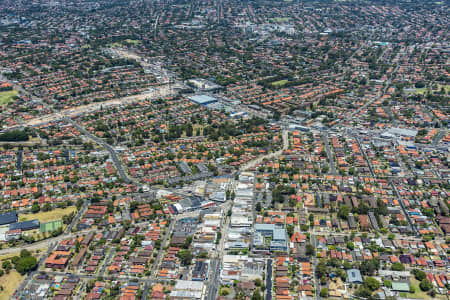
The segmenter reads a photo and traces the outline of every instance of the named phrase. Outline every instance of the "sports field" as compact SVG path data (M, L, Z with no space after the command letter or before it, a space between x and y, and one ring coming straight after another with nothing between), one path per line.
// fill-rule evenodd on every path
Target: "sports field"
M59 220L61 220L64 215L68 215L71 213L76 211L76 207L74 206L68 206L70 207L62 208L57 208L47 212L42 211L35 214L23 214L19 215L19 220L22 221L37 219L42 223L50 221Z
M288 84L288 80L280 80L278 81L272 82L271 85L275 87L281 87L285 85L287 82Z
M17 94L18 96L18 91L14 90L10 90L12 91L8 91L0 92L0 105L5 105L9 103Z

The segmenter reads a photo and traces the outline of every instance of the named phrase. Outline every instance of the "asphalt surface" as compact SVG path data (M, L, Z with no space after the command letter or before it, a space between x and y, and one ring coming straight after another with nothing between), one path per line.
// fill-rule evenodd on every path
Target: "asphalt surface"
M159 251L151 270L150 274L152 274L150 276L156 277L159 266L165 253L164 249L166 248L169 238L172 232L176 222L176 220L171 220L170 223L169 227L166 231L162 241L161 244L161 250Z
M46 253L42 255L38 263L36 270L28 274L24 281L22 283L16 290L14 294L16 299L17 299L24 295L22 295L26 287L29 283L29 282L33 280L34 276L38 274L40 269L43 265L48 257L53 251L54 248L56 247L57 243L51 243ZM11 297L12 299L15 297Z
M207 295L209 295L205 298L208 300L215 300L218 289L219 284L218 284L220 272L219 271L220 264L220 260L213 258L215 259L211 259L210 264L211 272L212 272L209 279L210 282L209 287L207 290Z
M337 171L336 171L334 159L333 154L330 149L329 143L328 140L328 135L326 132L322 132L322 138L324 143L328 158L330 170L332 175L337 175Z
M108 144L99 138L93 135L84 128L72 120L68 118L64 118L65 120L71 124L82 133L89 138L98 144L104 147L109 153L111 158L115 165L119 175L123 181L127 182L128 183L139 185L135 180L130 178L125 171L122 164L119 159L117 155L115 150Z
M71 223L67 228L65 232L67 234L69 234L73 228L78 222L81 217L87 209L88 205L88 201L84 201L84 203L83 205L77 214L74 218Z
M368 158L366 154L366 152L362 146L359 139L357 135L352 135L353 137L356 141L360 149L367 164L369 168L371 174L374 178L376 177L373 169L369 159Z
M410 227L415 234L418 235L419 233L417 229L414 224L413 224L408 212L407 211L404 205L403 200L396 187L392 180L393 179L389 179L389 182L399 202L405 216L406 216L407 220L410 225Z
M99 273L99 276L103 277L105 273L106 269L115 253L115 249L114 247L110 247L109 252L106 258L105 259L101 269Z
M432 146L436 147L442 139L446 135L447 131L445 130L441 130L438 134L437 133L433 139Z
M266 284L266 291L265 300L271 300L272 298L272 259L268 259L267 261L267 265Z
M315 255L313 255L313 273L315 285L315 298L316 300L320 300L320 280L316 275L316 271L315 273L317 263L317 259ZM312 244L315 249L316 247L316 241L315 236L314 234L310 234L311 244Z

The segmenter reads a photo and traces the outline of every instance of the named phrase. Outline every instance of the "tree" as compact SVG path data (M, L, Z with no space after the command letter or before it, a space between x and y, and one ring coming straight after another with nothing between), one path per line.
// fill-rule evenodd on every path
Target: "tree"
M286 227L288 235L291 236L293 235L295 228L293 225L287 225Z
M183 243L183 248L188 249L191 243L193 238L192 236L188 236L185 240L184 245Z
M393 287L392 286L392 281L388 280L384 280L383 284L385 284L383 285L389 288Z
M67 215L64 215L62 218L64 224L69 225L67 224L71 224L72 221L75 216L75 213L73 212Z
M40 208L38 203L36 202L35 201L32 205L31 211L32 213L36 213L40 211Z
M31 256L31 252L30 252L26 249L22 249L20 253L20 257L22 258L26 257Z
M348 243L347 241L347 248L350 250L354 250L355 246L354 247L354 243L349 241Z
M31 256L27 256L27 257L20 258L16 266L16 270L22 275L23 275L30 271L35 269L37 266L37 261L35 257Z
M316 276L320 278L321 277L325 276L327 274L327 270L325 262L322 261L318 263L316 267Z
M351 263L346 260L343 262L343 266L345 270L351 269L352 267Z
M425 83L423 81L419 81L415 83L415 88L424 88L425 87Z
M0 134L0 141L7 142L27 141L29 140L29 135L25 131L17 130L14 130Z
M350 212L350 208L347 205L343 204L345 205L341 205L338 212L338 217L345 220L348 218Z
M377 290L380 286L380 282L376 279L372 277L366 276L363 282L364 287L372 291L373 291Z
M257 278L254 280L255 286L260 287L262 286L262 282L260 278Z
M77 210L80 210L84 203L84 202L81 198L77 200L76 204Z
M183 264L186 265L190 265L192 261L192 255L191 251L183 249L178 252L177 255L180 259Z
M421 281L425 279L426 277L426 273L421 270L417 269L414 269L412 272L415 277L418 281Z
M258 202L255 207L255 208L257 212L261 211L262 207L260 202Z
M405 266L402 263L398 262L397 263L393 263L391 267L392 270L395 271L403 271L405 270Z
M222 288L220 292L221 297L222 296L226 296L229 295L230 292L228 288Z
M9 260L5 260L4 262L3 260L2 267L8 274L9 271L12 267L11 262Z
M370 290L362 286L361 286L355 291L354 295L361 298L369 298L371 295L372 294Z
M306 244L305 248L306 252L305 252L307 256L312 256L314 253L314 248L312 244L308 243L309 244Z
M219 244L220 241L222 237L222 233L220 231L218 232L217 233L216 239L215 243L218 244Z
M426 279L424 279L420 282L419 286L422 291L428 291L432 288L432 284L429 280L425 278Z
M362 274L367 275L372 275L375 271L379 269L380 266L380 262L378 261L379 260L374 258L368 261L363 261L360 266L360 270Z
M251 300L261 300L263 299L259 291L259 289L255 289L255 290L252 296Z
M52 210L52 205L48 202L46 203L45 203L42 209L44 212L47 212Z
M322 288L320 291L320 297L327 298L328 296L328 288Z

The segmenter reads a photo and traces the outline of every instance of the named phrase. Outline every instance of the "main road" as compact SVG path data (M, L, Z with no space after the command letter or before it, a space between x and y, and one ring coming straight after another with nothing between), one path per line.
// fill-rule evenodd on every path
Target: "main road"
M136 181L128 176L127 172L125 172L124 168L120 160L117 155L116 151L112 148L113 147L102 140L102 139L92 134L86 130L86 129L69 118L65 117L64 120L67 122L71 124L78 130L90 139L92 140L106 149L109 153L118 171L119 175L121 179L128 183L133 183L131 184L140 185Z
M283 130L282 136L283 142L283 144L282 149L278 150L278 151L261 156L258 157L253 160L250 161L240 167L240 170L244 170L249 169L254 167L266 159L271 159L280 156L284 151L288 149L289 145L289 133L287 130Z
M215 253L215 257L211 258L209 269L209 276L207 286L207 293L206 300L215 300L218 291L221 262L223 255L224 243L226 238L225 234L228 230L229 224L231 217L227 216L226 213L232 203L231 201L225 203L224 207L221 208L224 213L225 217L225 223L223 218L221 224L221 239L218 245Z
M322 137L325 147L327 154L330 167L331 174L333 175L337 175L337 172L335 166L333 154L330 149L329 143L328 140L328 133L324 131L322 131Z

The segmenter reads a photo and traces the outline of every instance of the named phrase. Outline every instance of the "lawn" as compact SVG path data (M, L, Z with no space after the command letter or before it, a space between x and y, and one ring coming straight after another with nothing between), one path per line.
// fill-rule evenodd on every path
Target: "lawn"
M141 43L140 42L139 40L126 39L125 41L130 44L133 44L135 46Z
M64 215L67 215L71 213L76 211L76 207L74 206L70 206L63 209L61 208L57 208L47 212L39 212L35 214L24 214L19 216L19 220L22 221L37 219L39 219L40 223L49 222L47 221L61 220Z
M8 91L0 92L0 105L5 105L9 103L17 94L18 96L18 91L14 90L10 90L12 91Z
M448 94L450 91L450 85L440 85L439 83L437 90L431 90L431 91L433 94L438 93L441 91L441 88L444 88L446 94ZM414 93L417 94L423 95L427 93L428 89L429 88L423 87L425 88L416 88Z
M405 293L407 297L419 299L423 299L427 300L429 299L433 299L432 297L425 292L422 291L419 286L420 282L418 281L413 277L412 277L410 281L411 287L414 287L415 291L415 293ZM437 294L434 299L444 299L446 298L442 295Z
M138 40L126 39L125 42L134 46L136 46L140 44L140 41ZM122 47L123 45L123 43L121 42L115 42L109 45L109 46L114 48L115 47Z
M438 88L437 90L432 90L435 92L440 92L442 87L443 88L444 88L446 94L450 93L450 85L440 85L439 83Z
M17 271L13 270L12 270L8 273L10 274L5 274L1 277L0 278L0 284L3 288L3 291L0 292L0 300L7 299L11 299L12 294L13 294L16 289L21 283L25 276L20 275Z
M20 251L16 252L2 255L0 257L0 266L3 261L15 256L19 256L20 255Z
M285 85L287 82L288 84L288 80L280 80L278 81L272 82L271 85L275 87L281 87Z
M422 95L426 93L427 89L428 88L416 88L415 91L416 94L420 94Z
M288 21L291 19L287 17L277 17L275 18L270 18L270 21L273 22L279 23ZM287 2L292 2L290 1L284 1Z

